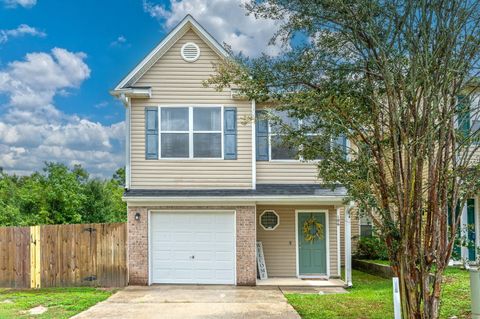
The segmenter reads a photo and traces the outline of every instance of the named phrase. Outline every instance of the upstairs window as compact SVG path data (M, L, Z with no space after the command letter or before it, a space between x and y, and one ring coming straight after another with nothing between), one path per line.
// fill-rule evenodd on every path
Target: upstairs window
M270 152L272 160L293 160L297 159L298 149L294 146L286 143L284 134L282 134L282 126L287 126L293 129L298 128L300 121L296 119L292 118L288 116L287 112L276 112L273 114L279 118L279 123L272 123L270 126L270 144L271 148Z
M160 107L160 158L222 158L222 107Z
M284 111L274 112L274 115L279 118L279 123L271 123L270 128L270 152L271 160L297 160L301 159L298 156L299 149L285 140L285 136L282 132L282 127L286 126L291 128L295 130L300 128L304 125L309 125L308 120L304 119L296 119L288 116L288 113ZM319 134L315 133L311 133L307 135L313 137Z

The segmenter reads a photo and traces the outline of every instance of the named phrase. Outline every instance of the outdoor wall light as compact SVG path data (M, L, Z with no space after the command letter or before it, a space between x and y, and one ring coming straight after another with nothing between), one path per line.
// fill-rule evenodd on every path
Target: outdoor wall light
M135 215L135 220L138 221L140 220L140 214L138 211Z

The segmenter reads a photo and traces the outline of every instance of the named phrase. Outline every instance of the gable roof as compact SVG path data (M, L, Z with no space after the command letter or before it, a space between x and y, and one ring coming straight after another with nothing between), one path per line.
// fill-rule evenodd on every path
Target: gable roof
M178 23L176 27L172 29L164 39L117 85L114 90L115 91L130 87L149 69L153 66L158 59L162 57L171 46L189 30L191 29L199 35L201 39L215 51L218 55L225 57L229 56L228 52L224 49L222 45L215 40L189 13L183 20Z

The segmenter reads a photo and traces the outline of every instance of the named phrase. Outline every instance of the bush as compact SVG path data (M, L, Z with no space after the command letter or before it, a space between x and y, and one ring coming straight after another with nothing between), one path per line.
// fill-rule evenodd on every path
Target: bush
M388 260L388 255L387 248L383 240L376 236L372 236L370 237L361 237L358 242L356 257L360 259L381 260Z

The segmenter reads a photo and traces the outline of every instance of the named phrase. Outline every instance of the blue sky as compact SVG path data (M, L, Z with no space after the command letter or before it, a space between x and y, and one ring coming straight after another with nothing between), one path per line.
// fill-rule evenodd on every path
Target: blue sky
M41 168L44 161L59 161L68 165L81 164L95 175L107 177L123 164L123 128L124 110L120 103L114 100L108 93L163 37L170 29L189 12L220 41L230 44L237 51L242 51L249 55L256 55L263 50L276 55L280 48L264 46L276 29L273 21L259 21L246 16L239 0L183 0L161 1L129 0L122 1L104 0L63 1L53 0L0 0L0 166L8 172L27 174Z

